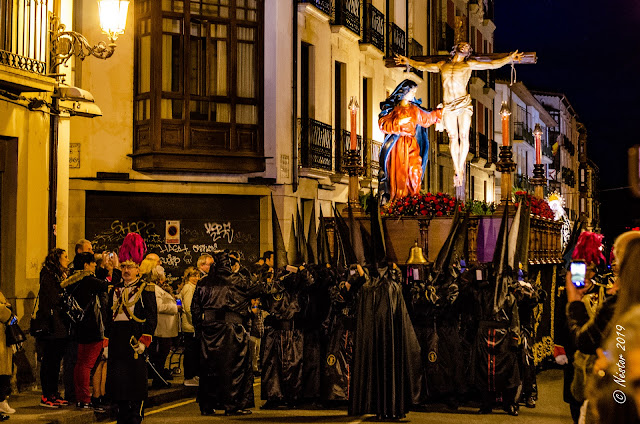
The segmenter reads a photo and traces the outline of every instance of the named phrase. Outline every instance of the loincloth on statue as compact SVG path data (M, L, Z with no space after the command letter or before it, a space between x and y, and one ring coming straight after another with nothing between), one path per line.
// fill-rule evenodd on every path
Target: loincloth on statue
M457 98L450 102L444 102L443 113L443 119L448 114L452 114L456 116L464 113L473 114L473 109L472 102L470 94L465 95L465 96Z

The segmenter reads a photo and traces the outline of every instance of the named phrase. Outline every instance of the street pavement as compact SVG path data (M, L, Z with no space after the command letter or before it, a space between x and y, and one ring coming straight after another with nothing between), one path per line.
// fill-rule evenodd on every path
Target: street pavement
M542 371L538 376L539 396L536 408L531 409L521 406L518 417L509 416L500 409L489 415L477 415L477 408L462 407L456 412L445 412L444 408L434 407L425 412L410 412L402 422L421 423L507 423L511 424L534 423L538 424L557 423L572 423L568 406L562 399L562 371L557 369ZM221 422L255 424L269 423L288 424L334 423L357 424L375 421L375 417L370 416L358 417L348 417L345 410L309 409L283 410L261 410L256 407L251 415L239 417L225 417L223 411L219 411L213 416L201 417L198 406L193 397L148 409L144 424L187 423ZM255 383L256 404L261 406L259 380Z

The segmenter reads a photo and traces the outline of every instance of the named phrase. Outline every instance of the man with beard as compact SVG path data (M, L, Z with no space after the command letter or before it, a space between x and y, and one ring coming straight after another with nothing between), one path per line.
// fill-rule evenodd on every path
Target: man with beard
M150 344L157 324L157 309L154 284L148 284L139 277L139 265L143 259L146 248L141 236L136 233L128 233L119 252L122 271L122 281L111 281L115 284L109 288L108 298L111 322L108 328L108 338L104 344L108 349L106 390L118 407L117 424L139 424L143 421L144 402L148 394L147 368L143 354Z
M262 370L261 392L262 398L268 400L260 409L274 409L282 406L289 407L295 407L302 395L302 383L303 375L302 361L304 340L302 331L296 325L296 318L301 309L299 298L301 290L313 284L314 280L304 266L297 268L288 265L286 272L278 278L273 279L262 299L263 304L270 315L265 320L265 330L261 346Z
M201 375L197 398L202 415L212 415L216 408L225 409L225 415L246 415L252 412L248 409L254 407L253 377L249 343L250 336L245 327L249 319L251 300L261 293L263 287L252 282L250 278L242 273L232 272L232 267L238 261L223 252L216 255L214 270L200 280L196 288L192 303L192 313L196 337L200 342L201 362Z

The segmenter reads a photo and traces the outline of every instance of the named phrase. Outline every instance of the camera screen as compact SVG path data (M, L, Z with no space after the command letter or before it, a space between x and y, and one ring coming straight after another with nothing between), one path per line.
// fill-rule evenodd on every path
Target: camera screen
M582 262L572 262L570 267L571 277L572 283L577 287L584 287L585 283L586 271L586 263Z

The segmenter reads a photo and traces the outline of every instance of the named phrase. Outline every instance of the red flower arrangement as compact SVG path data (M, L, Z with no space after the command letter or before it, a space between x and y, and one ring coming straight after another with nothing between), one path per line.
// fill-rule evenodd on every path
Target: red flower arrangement
M382 207L382 215L398 217L405 216L409 216L426 217L431 218L435 216L449 216L453 214L455 205L455 198L445 193L439 192L435 194L429 193L421 193L417 195L396 199ZM460 204L460 211L464 206Z
M524 201L531 206L531 214L537 216L547 219L554 220L554 213L546 200L535 197L528 193L524 191L516 191L515 193L516 199L515 206L518 207L520 201Z

